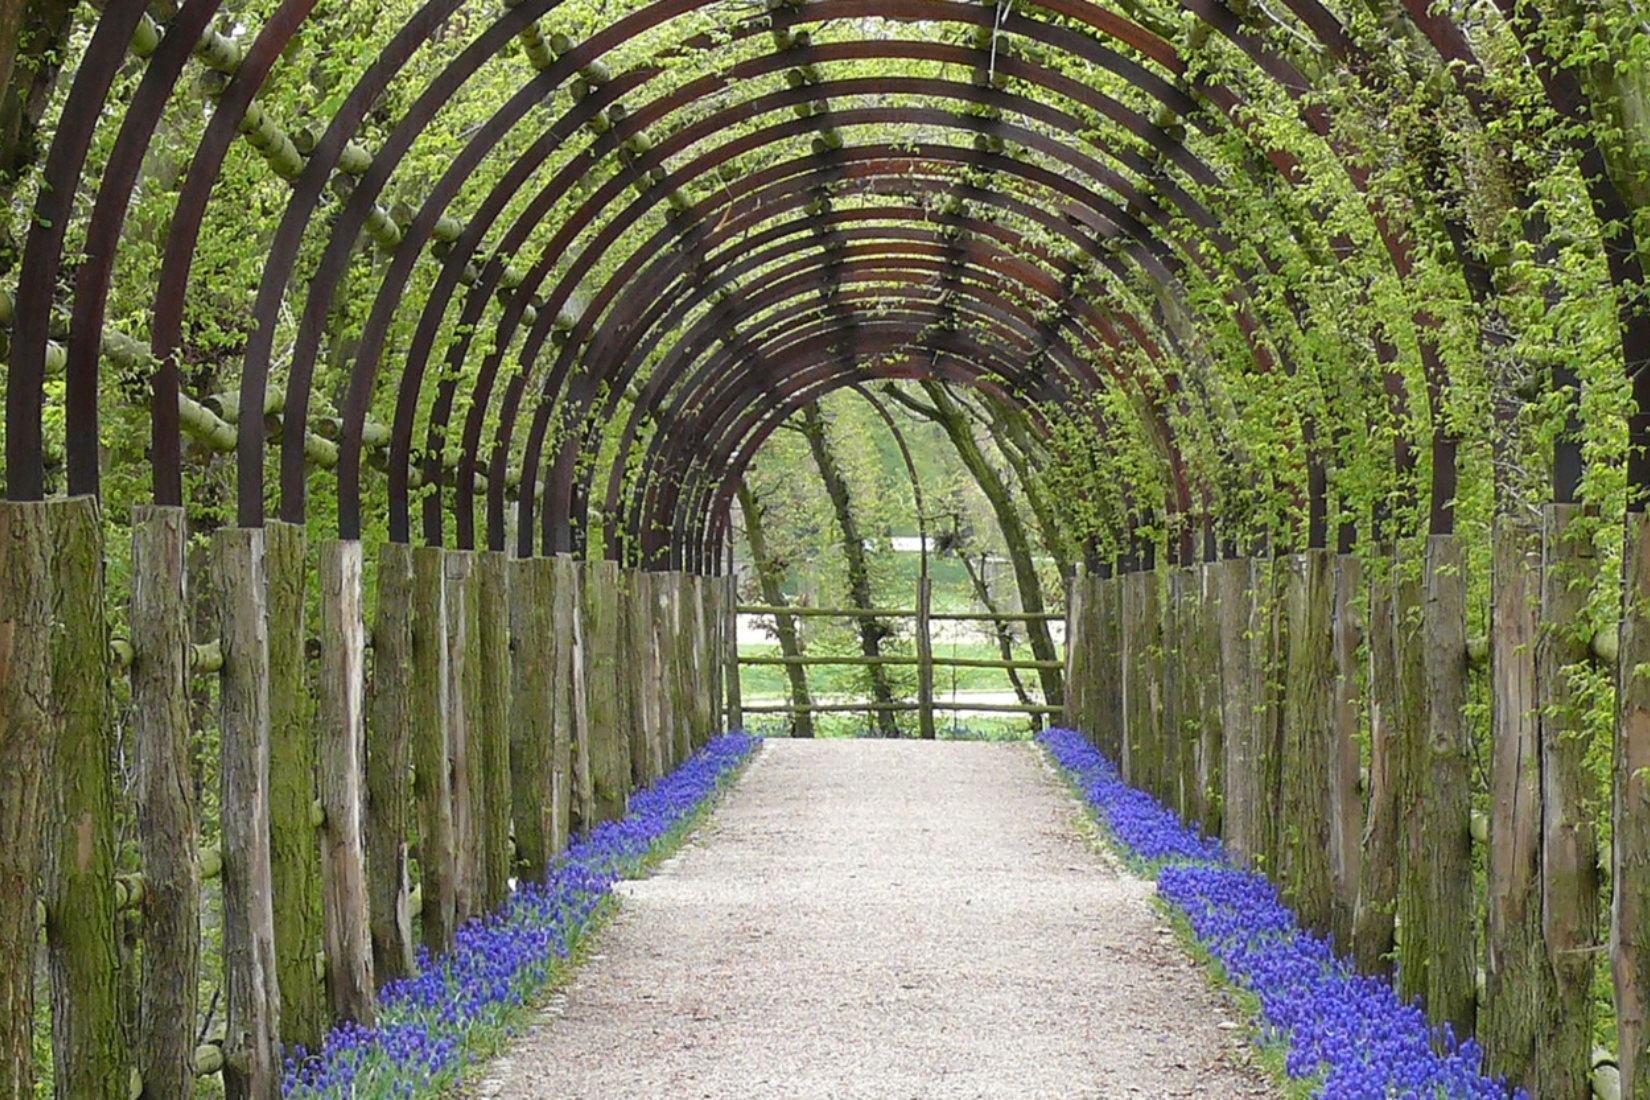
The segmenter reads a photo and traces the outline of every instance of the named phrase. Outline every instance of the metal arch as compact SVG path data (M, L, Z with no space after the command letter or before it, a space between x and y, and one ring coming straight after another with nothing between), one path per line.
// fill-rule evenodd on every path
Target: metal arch
M150 61L124 117L101 180L83 245L85 258L77 270L70 332L83 335L68 342L65 376L69 494L100 494L97 392L101 339L87 338L102 332L114 263L131 198L151 139L196 44L222 0L187 0L171 22Z
M45 496L43 416L48 326L62 260L62 248L76 195L73 186L42 187L27 236L15 308L15 321L7 384L6 489L8 500L39 501ZM100 19L70 90L46 163L46 179L64 181L79 178L94 133L102 117L101 107L143 11L140 5L129 3ZM78 491L96 493L98 452L96 371L88 384L83 372L72 378L67 397L69 420L82 435L71 432L68 440L71 474L79 483Z

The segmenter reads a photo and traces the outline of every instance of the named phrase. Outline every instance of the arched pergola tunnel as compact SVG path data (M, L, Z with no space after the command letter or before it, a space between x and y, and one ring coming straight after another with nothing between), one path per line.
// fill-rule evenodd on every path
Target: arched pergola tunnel
M188 1096L196 1053L199 875L192 697L216 673L227 981L223 1076L231 1094L274 1095L277 1041L314 1043L329 1020L371 1016L375 986L412 968L412 898L432 950L504 895L514 847L524 877L736 716L728 515L740 476L778 425L823 394L876 380L935 379L1024 411L1062 531L1086 562L1070 591L1067 717L1121 759L1126 773L1275 876L1303 917L1399 983L1541 1096L1585 1096L1593 1046L1595 958L1610 959L1622 1073L1632 1095L1650 1088L1644 1017L1647 829L1642 546L1650 347L1636 219L1645 203L1632 71L1609 54L1628 16L1566 5L1246 4L816 0L792 5L389 2L369 11L305 0L0 3L0 182L11 221L0 245L0 315L7 342L4 733L0 748L0 1097L28 1092L35 897L53 950L59 1094ZM143 914L135 1035L118 1042L116 967L124 912ZM1488 806L1488 892L1474 887L1473 813ZM189 540L210 533L209 571L190 566ZM129 668L129 719L104 689ZM116 736L133 782L115 782ZM1571 54L1585 28L1601 55Z

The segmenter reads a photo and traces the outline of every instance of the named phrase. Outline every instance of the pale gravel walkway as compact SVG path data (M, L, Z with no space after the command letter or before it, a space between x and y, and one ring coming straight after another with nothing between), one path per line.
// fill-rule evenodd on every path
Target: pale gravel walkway
M599 950L542 1022L494 1067L481 1095L541 1100L831 1098L1239 1098L1276 1096L1252 1069L1230 1015L1147 903L1152 889L1093 851L1074 829L1077 807L1030 744L837 740L768 742L701 836L649 880L623 885L623 910L601 936Z

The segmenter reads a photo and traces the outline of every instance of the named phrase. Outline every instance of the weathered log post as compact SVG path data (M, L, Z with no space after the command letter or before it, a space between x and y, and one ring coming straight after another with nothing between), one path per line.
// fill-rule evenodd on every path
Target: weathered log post
M583 606L583 568L571 555L559 554L554 558L554 629L558 658L558 670L566 689L557 695L555 713L556 727L556 775L566 777L569 831L588 832L597 822L591 763L589 700L587 686L587 630ZM567 835L559 838L564 846Z
M1541 924L1541 774L1536 660L1541 582L1540 536L1534 525L1506 515L1498 517L1493 534L1490 642L1491 722L1489 854L1486 863L1486 995L1477 1028L1489 1070L1536 1096L1549 1095L1540 1082L1539 1053L1555 993Z
M1334 878L1332 863L1331 808L1334 664L1332 555L1326 550L1315 549L1290 555L1279 563L1283 573L1283 615L1286 625L1278 772L1277 878L1284 895L1296 911L1304 927L1323 935L1333 928Z
M92 1100L126 1100L131 1063L121 1027L115 882L114 753L108 691L108 632L104 603L102 520L96 497L80 496L50 504L53 558L50 564L58 628L52 636L51 671L55 735L50 800L46 816L54 832L47 840L45 895L52 995L52 1041L57 1095Z
M1196 779L1202 811L1201 824L1205 835L1222 836L1224 832L1224 778L1225 736L1222 686L1225 674L1222 664L1220 586L1220 562L1208 561L1199 565L1197 579L1199 606L1201 669L1198 706L1198 770Z
M692 685L690 696L691 710L691 740L695 751L707 744L715 731L710 668L713 661L714 644L710 630L713 614L709 606L706 579L698 574L685 574L690 621Z
M503 552L491 551L478 554L479 624L478 656L480 689L479 721L473 730L479 737L479 760L483 815L480 829L481 851L479 909L487 914L497 911L507 899L513 867L511 838L512 794L510 767L510 740L513 721L512 709L510 611L508 602L509 560Z
M629 738L622 727L619 708L621 600L617 562L600 560L582 564L583 582L582 602L585 648L585 676L589 721L590 771L597 821L622 819L627 809L630 777Z
M1256 752L1259 782L1254 802L1258 825L1257 864L1268 874L1274 873L1279 864L1283 838L1281 812L1283 708L1284 681L1287 675L1288 636L1289 624L1283 596L1288 572L1285 559L1270 556L1251 559L1255 573L1253 586L1260 614L1259 628L1252 637L1254 666L1260 678Z
M1185 666L1187 654L1183 632L1185 617L1183 578L1179 566L1169 565L1156 576L1159 598L1159 637L1157 675L1161 704L1157 747L1153 757L1153 772L1148 789L1169 808L1185 820L1185 797L1180 782L1179 766L1183 741Z
M687 759L695 748L693 724L694 718L691 694L693 689L692 664L693 640L690 633L692 617L688 599L689 574L681 572L668 573L671 581L670 592L671 613L670 628L673 661L670 695L679 761Z
M713 735L726 729L724 708L725 688L723 677L726 665L727 640L724 634L727 618L723 603L725 588L719 576L707 575L702 578L706 613L706 708L707 728Z
M638 787L650 783L668 770L656 690L657 666L659 651L656 624L655 573L639 570L632 574L628 621L633 664L630 674L633 680L633 720L640 735L633 743L633 750L639 747L646 756L639 770L633 757L633 769Z
M363 791L366 785L364 704L366 645L363 611L363 560L361 543L356 540L328 540L319 546L320 626L319 702L316 728L322 819L321 868L328 993L334 1017L370 1025L376 1016L371 925L364 848Z
M932 740L936 738L934 703L934 672L931 625L932 579L925 573L918 580L915 638L918 664L918 706L919 734L921 739Z
M443 554L446 587L447 749L451 772L451 794L454 843L454 919L460 924L481 912L482 824L485 814L479 756L481 689L479 660L480 604L475 552L450 549Z
M1614 761L1613 893L1611 911L1611 954L1618 1027L1618 1054L1623 1094L1637 1100L1650 1095L1650 513L1634 510L1627 515L1624 560L1623 610L1617 660L1618 709Z
M554 565L550 558L536 557L510 562L509 608L511 617L513 688L509 745L513 816L520 859L519 875L524 882L543 883L557 848L554 736L555 693L567 690L557 680L555 644L551 628L554 615Z
M657 752L650 742L654 731L646 720L646 667L651 641L645 619L647 575L643 570L620 569L619 574L619 659L617 663L620 728L627 740L630 769L629 789L640 790L657 776Z
M1094 687L1091 682L1093 637L1089 630L1088 618L1093 605L1087 569L1080 563L1067 583L1065 634L1065 655L1063 708L1061 719L1066 728L1084 733L1091 742L1095 741L1097 731L1088 721Z
M37 881L43 862L45 792L43 778L51 759L52 717L50 712L53 615L51 573L51 525L48 506L42 502L0 502L0 628L8 642L0 654L0 806L0 1096L28 1099L33 1093L32 1058Z
M276 953L281 1001L281 1038L284 1044L317 1051L329 1022L325 992L315 961L324 941L318 840L313 816L317 797L313 705L307 675L305 607L307 592L306 537L301 525L271 521L264 529L268 627L270 738L270 844L274 895Z
M1202 821L1206 808L1200 778L1202 684L1206 678L1206 656L1203 646L1203 610L1197 566L1187 565L1177 569L1177 612L1179 684L1178 759L1176 774L1180 811L1185 822L1196 824Z
M738 658L739 654L738 616L739 594L737 574L731 573L724 578L725 646L723 653L727 706L727 728L731 731L742 731L744 727L742 697L742 688Z
M413 790L418 822L421 906L420 919L421 941L433 956L452 949L456 927L456 848L448 730L449 706L448 640L445 553L441 548L425 546L412 550L414 574L412 587L410 729L414 781Z
M685 716L680 704L682 653L683 644L680 635L680 574L672 572L657 573L652 581L656 605L656 632L659 648L659 699L660 717L667 755L673 768L683 762L691 751Z
M1261 670L1255 666L1256 636L1260 625L1260 612L1254 589L1255 569L1249 558L1230 558L1214 565L1218 593L1219 637L1222 683L1221 713L1225 739L1222 767L1223 839L1226 847L1239 861L1252 865L1260 849L1260 770L1258 729L1261 713Z
M1352 944L1354 963L1365 974L1391 974L1395 955L1395 924L1398 868L1399 750L1396 730L1398 701L1396 556L1391 547L1383 547L1377 556L1378 566L1370 582L1367 628L1370 743L1362 858L1354 918Z
M280 1091L280 1000L274 926L270 826L270 685L268 593L265 566L265 530L256 528L223 528L214 534L213 581L219 601L223 666L220 674L223 931L227 1027L223 1071L226 1100L277 1100Z
M1465 556L1458 535L1429 535L1419 581L1400 576L1398 613L1401 721L1398 725L1401 803L1397 918L1401 927L1398 948L1399 991L1405 997L1421 995L1434 1025L1450 1025L1459 1038L1472 1035L1476 1011L1476 991L1470 821L1470 744L1462 711L1466 701ZM1418 607L1409 603L1413 589Z
M1121 604L1123 629L1122 650L1123 697L1125 721L1122 769L1124 780L1150 790L1158 778L1162 744L1163 686L1161 679L1162 625L1157 574L1155 570L1139 570L1124 577Z
M131 741L135 763L134 810L139 856L145 874L144 941L141 953L138 1018L133 1050L146 1099L188 1100L194 1090L194 1035L178 1021L196 1019L200 941L200 880L196 852L198 835L191 766L188 671L191 646L186 585L187 534L184 508L142 505L133 510L131 630L133 648Z
M1093 611L1088 618L1094 634L1092 649L1095 665L1094 703L1090 712L1097 746L1104 755L1115 763L1121 760L1124 738L1121 596L1122 579L1109 573L1093 579Z
M373 632L371 696L366 761L366 850L374 978L379 984L412 976L414 967L411 915L409 848L412 818L408 786L412 754L414 553L408 544L387 542L380 548L377 570L377 605Z
M1600 793L1587 765L1590 745L1567 670L1590 659L1588 642L1577 629L1597 579L1598 563L1580 504L1550 504L1543 507L1543 556L1541 630L1536 649L1542 800L1542 919L1547 951L1554 978L1554 1025L1541 1046L1543 1097L1586 1097L1590 1079L1593 1024L1592 988L1595 953L1599 945L1598 912L1599 899L1598 842L1590 805Z
M1337 945L1351 945L1361 872L1364 816L1360 786L1362 714L1360 676L1360 652L1363 640L1362 610L1364 585L1362 563L1353 553L1339 553L1334 558L1333 661L1332 717L1329 774L1330 851L1333 892L1331 931Z

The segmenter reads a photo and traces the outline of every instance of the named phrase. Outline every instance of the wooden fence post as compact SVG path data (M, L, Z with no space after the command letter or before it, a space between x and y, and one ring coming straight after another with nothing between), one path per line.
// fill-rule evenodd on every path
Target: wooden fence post
M1369 588L1369 613L1367 625L1370 762L1366 787L1363 849L1353 927L1352 948L1356 967L1364 974L1391 974L1394 958L1398 864L1399 768L1396 726L1399 709L1396 604L1397 583L1395 551L1383 546L1378 555L1380 566Z
M1256 644L1251 635L1259 629L1259 612L1254 586L1254 566L1248 558L1233 558L1219 562L1216 568L1222 677L1221 719L1226 733L1222 766L1223 839L1228 850L1241 862L1252 865L1259 850L1260 812L1257 802L1260 785L1257 730L1260 717L1260 670L1255 667Z
M1541 577L1540 535L1532 524L1504 515L1497 518L1493 536L1490 660L1492 737L1490 771L1490 835L1486 874L1486 995L1478 1027L1488 1070L1535 1096L1549 1095L1540 1085L1538 1066L1540 1041L1555 993L1542 930L1540 894L1541 854L1541 777L1536 666Z
M585 675L589 721L590 771L597 821L612 821L623 817L627 808L630 777L629 743L626 731L620 727L619 692L620 593L617 563L607 559L583 563L583 612L586 656Z
M1402 767L1398 897L1400 994L1422 996L1430 1019L1438 1026L1449 1024L1460 1039L1472 1035L1476 1010L1476 988L1470 823L1470 749L1462 710L1466 701L1465 559L1458 535L1434 535L1427 538L1416 613L1407 606L1412 581L1399 579L1400 738Z
M220 682L222 761L221 765L223 928L227 1026L223 1073L226 1100L278 1100L280 1087L280 997L275 943L270 837L270 689L268 592L265 568L265 530L256 528L223 528L214 534L214 585L219 599L223 663Z
M366 761L366 850L374 978L379 983L410 977L414 970L410 893L409 840L412 822L408 784L412 756L414 553L408 544L387 542L380 547L377 572L377 605L373 634L371 698Z
M508 556L500 551L489 551L478 554L479 620L478 658L481 699L478 722L473 731L479 735L480 783L484 813L481 824L482 852L479 905L482 913L494 913L507 901L514 862L511 842L512 792L510 768L510 739L513 726Z
M651 646L650 632L645 619L647 607L647 574L643 570L620 569L618 573L619 655L617 666L619 727L627 741L630 767L629 788L639 791L656 777L656 751L650 743L654 732L646 720L646 664Z
M364 701L366 644L363 611L363 557L359 540L328 540L320 545L320 663L317 732L322 817L321 868L328 991L334 1017L370 1025L375 1017L372 944L364 849L363 794L366 786Z
M1094 637L1091 649L1096 664L1094 699L1090 712L1097 746L1108 759L1120 766L1124 741L1124 727L1121 598L1123 579L1114 575L1095 579L1092 584L1093 610L1087 618Z
M727 688L727 726L729 731L742 731L744 727L741 680L738 659L738 611L739 595L737 574L730 573L724 580L726 591L724 595L726 648L723 655Z
M687 640L683 638L682 574L678 572L660 573L655 583L660 586L660 631L662 642L661 662L664 681L663 687L662 706L671 739L671 755L674 765L680 765L692 752L689 716L685 703L685 676Z
M1279 866L1282 835L1280 810L1282 775L1283 690L1287 672L1288 636L1289 625L1284 598L1287 573L1286 560L1274 556L1252 558L1259 627L1252 636L1254 668L1259 681L1260 706L1255 745L1259 782L1254 797L1258 826L1258 864L1267 874L1274 874Z
M433 957L453 948L456 925L456 848L448 730L449 706L448 634L445 550L427 545L412 550L414 573L412 589L410 725L414 782L413 790L417 811L421 881L421 940Z
M454 844L454 912L457 925L480 912L481 881L481 824L485 814L479 762L480 672L478 659L479 621L479 598L474 551L446 550L442 558L446 584L447 750L451 771L451 797Z
M1097 731L1086 721L1092 693L1091 676L1092 659L1090 652L1092 637L1087 631L1086 619L1090 602L1087 570L1080 562L1074 574L1068 579L1066 601L1066 630L1063 707L1060 719L1066 728L1082 732L1093 743Z
M264 526L265 570L267 584L270 738L270 843L274 897L276 954L281 1000L281 1038L284 1044L317 1051L328 1024L326 993L315 963L324 941L318 840L313 815L317 797L314 715L307 673L305 609L307 594L306 537L302 526L273 521Z
M1184 821L1193 824L1202 822L1205 810L1199 760L1203 740L1200 727L1202 686L1206 676L1202 637L1203 631L1199 579L1196 566L1186 565L1175 570L1178 588L1176 619L1178 635L1177 650L1179 715L1177 740L1179 747L1178 761L1175 771L1180 810Z
M191 644L186 586L187 533L184 508L140 505L133 512L131 628L134 657L131 668L135 820L140 860L145 874L144 934L134 1055L145 1097L188 1100L194 1090L194 1035L178 1022L196 1019L198 990L200 882L196 851L198 840L191 765L189 704L187 671Z
M597 822L591 764L587 631L583 591L585 578L582 566L568 554L558 554L555 559L555 635L558 645L558 670L564 673L565 693L558 693L555 715L558 733L555 749L558 775L566 777L570 830L587 833Z
M1287 649L1283 656L1277 827L1277 879L1303 926L1321 935L1333 928L1334 875L1332 865L1331 806L1334 663L1332 557L1327 550L1315 549L1291 555L1282 562Z
M536 557L510 562L509 606L511 617L513 687L509 751L515 833L520 855L520 877L524 882L543 883L557 848L554 736L555 695L567 689L557 681L556 653L552 625L554 614L554 565L550 558Z
M1121 769L1124 780L1151 791L1156 784L1162 741L1163 686L1159 674L1162 667L1162 622L1156 570L1141 570L1124 577L1122 596L1122 665L1125 726Z
M1224 779L1225 735L1222 686L1225 675L1222 663L1220 585L1221 563L1210 561L1199 565L1197 581L1200 631L1199 645L1202 658L1197 719L1199 723L1198 770L1196 779L1202 811L1201 823L1205 835L1224 836Z
M726 619L722 603L724 588L718 576L706 575L701 578L706 620L705 624L706 662L705 687L705 711L707 732L710 736L725 730L723 706L724 702L723 672L725 665L725 643L723 635Z
M1333 908L1330 929L1337 945L1350 946L1353 942L1354 917L1361 873L1364 816L1360 784L1361 698L1359 655L1363 639L1362 612L1364 580L1361 562L1354 554L1344 553L1334 557L1333 659L1334 679L1332 698L1331 757L1329 768L1330 853L1333 888Z
M1589 646L1576 629L1597 579L1598 563L1578 504L1550 504L1543 507L1543 558L1541 632L1536 648L1542 790L1542 916L1547 950L1554 977L1554 1026L1541 1046L1543 1097L1585 1096L1590 1081L1593 1025L1592 989L1595 951L1599 945L1598 911L1597 835L1589 804L1600 795L1587 763L1590 746L1566 670L1589 659Z
M51 796L45 817L53 831L47 839L46 903L52 998L52 1042L57 1096L92 1099L126 1100L131 1070L120 1019L118 919L115 894L113 741L108 698L108 629L105 616L103 527L97 499L80 496L50 503L53 598L58 626L52 637L52 693L56 741L50 773Z
M1180 765L1184 740L1186 667L1184 580L1179 566L1170 565L1156 575L1159 598L1159 656L1155 678L1161 703L1156 751L1152 754L1153 772L1148 788L1164 805L1185 820L1186 814L1185 792L1182 787Z
M1624 602L1618 653L1618 713L1614 759L1613 892L1611 914L1612 959L1618 1027L1618 1052L1623 1095L1637 1099L1650 1094L1650 512L1628 512L1624 559Z
M917 597L915 636L918 665L918 699L919 737L931 741L937 736L934 714L934 673L931 628L932 580L926 575L919 578Z
M669 770L657 692L659 646L656 622L656 573L638 569L631 576L631 596L628 621L630 626L634 668L630 671L634 682L634 723L640 734L638 744L645 754L645 763L638 776L638 786L650 783Z

